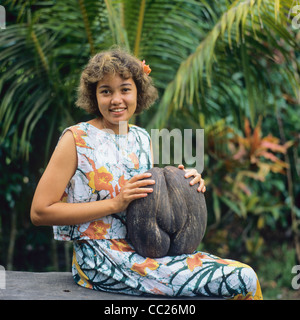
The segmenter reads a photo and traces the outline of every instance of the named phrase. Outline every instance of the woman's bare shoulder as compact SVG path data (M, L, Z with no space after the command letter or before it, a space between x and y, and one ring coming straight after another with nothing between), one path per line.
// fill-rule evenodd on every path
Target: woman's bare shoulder
M71 130L67 130L60 139L53 153L51 160L55 160L55 162L58 161L63 164L65 163L68 165L72 165L73 163L73 166L77 165L77 156L75 140L73 134Z

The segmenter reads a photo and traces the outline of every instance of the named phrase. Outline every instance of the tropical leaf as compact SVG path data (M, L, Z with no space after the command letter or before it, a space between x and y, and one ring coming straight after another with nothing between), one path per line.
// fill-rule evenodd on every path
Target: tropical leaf
M75 5L74 1L69 0L62 3L51 1L42 3L37 1L33 4L41 7L32 15L31 10L32 3L25 1L22 5L18 18L20 22L9 26L1 35L0 43L1 53L0 69L2 74L0 85L0 94L1 98L0 107L0 117L1 143L7 138L12 137L12 157L21 155L29 159L30 143L33 132L41 120L50 127L46 145L48 148L59 126L64 127L73 123L73 108L80 67L87 61L90 53L94 52L96 44L92 36L91 29L100 27L96 22L95 6L91 7L90 1L81 1ZM45 120L46 112L54 123ZM13 4L19 9L18 0ZM82 46L82 39L86 39L86 44ZM49 150L45 150L47 155Z
M261 1L249 0L247 1L234 1L227 11L223 12L218 21L203 39L192 54L182 62L173 81L168 84L161 101L156 121L158 126L162 126L173 110L184 108L195 101L194 105L199 111L199 102L204 101L208 91L214 91L215 87L219 87L221 82L213 81L218 71L215 67L224 55L224 48L228 48L231 55L236 55L240 52L241 59L239 64L234 64L234 59L226 65L222 62L222 67L230 78L237 66L242 68L248 102L248 106L244 111L243 116L249 116L253 125L256 118L257 106L263 106L264 102L259 92L266 90L272 81L262 67L259 56L267 58L272 57L274 45L286 58L288 54L286 47L299 48L299 44L292 33L288 31L286 12L290 5L288 1L281 1L279 5L271 1ZM290 63L286 69L279 69L285 77L292 78L291 87L296 89L297 85L296 76L291 74L293 68ZM286 44L278 45L278 37ZM237 42L233 45L232 37ZM202 94L202 101L197 97ZM228 79L221 78L222 83ZM205 78L206 86L202 83ZM244 94L241 90L240 96Z
M80 72L90 56L94 52L108 48L115 44L122 46L135 53L153 69L151 74L160 93L160 104L148 112L151 122L146 115L140 115L138 121L150 128L166 125L168 120L174 119L181 112L195 128L217 120L221 117L233 119L236 125L242 127L245 116L251 119L253 125L258 112L263 113L265 100L264 94L268 87L275 91L277 84L273 84L268 71L271 67L279 71L287 93L291 87L295 94L299 91L294 69L298 67L297 59L291 56L291 47L294 51L299 46L287 26L288 1L281 1L279 6L271 1L233 1L229 6L227 1L214 2L189 0L153 0L149 1L115 0L17 1L7 2L7 9L15 13L17 21L9 24L5 32L1 33L0 45L1 55L0 103L1 139L12 137L26 146L18 149L28 152L32 135L36 127L41 123L45 123L55 135L63 127L73 122L74 103ZM275 62L274 50L286 61L291 58L294 64L279 63ZM28 114L30 114L31 125L25 123ZM45 118L46 113L48 118L54 120L54 124ZM37 106L34 112L30 113L33 106ZM52 134L48 139L53 139Z

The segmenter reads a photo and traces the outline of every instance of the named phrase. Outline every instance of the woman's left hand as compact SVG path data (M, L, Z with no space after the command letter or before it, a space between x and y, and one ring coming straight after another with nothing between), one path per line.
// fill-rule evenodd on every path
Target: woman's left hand
M180 169L185 170L186 174L185 175L186 178L192 177L193 176L195 178L190 181L190 185L195 185L193 184L199 183L199 187L197 189L198 192L200 192L204 193L206 190L205 182L203 178L202 180L201 174L198 173L196 169L184 169L184 167L181 163L178 167Z

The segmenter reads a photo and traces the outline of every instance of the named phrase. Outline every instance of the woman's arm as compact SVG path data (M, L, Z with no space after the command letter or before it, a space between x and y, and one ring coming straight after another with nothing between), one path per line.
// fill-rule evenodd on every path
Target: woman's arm
M33 200L31 208L31 219L33 224L38 226L43 225L70 225L83 223L98 219L105 216L123 211L132 200L147 196L147 193L153 190L149 188L139 188L151 184L149 180L138 181L142 179L150 176L146 174L136 175L126 183L116 198L85 203L64 203L60 201L63 193L68 183L75 172L77 167L77 156L74 138L71 132L67 131L61 139L56 148L42 177L37 187Z

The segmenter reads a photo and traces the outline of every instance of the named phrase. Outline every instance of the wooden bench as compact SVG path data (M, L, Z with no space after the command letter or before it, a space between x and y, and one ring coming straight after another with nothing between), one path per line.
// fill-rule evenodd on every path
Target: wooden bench
M134 296L122 294L109 293L91 290L81 287L75 283L72 277L72 274L68 272L40 272L6 271L5 274L5 289L0 289L0 300L115 300L180 300L215 300L214 298L200 297L190 297L170 298L162 296L148 296L146 297Z

